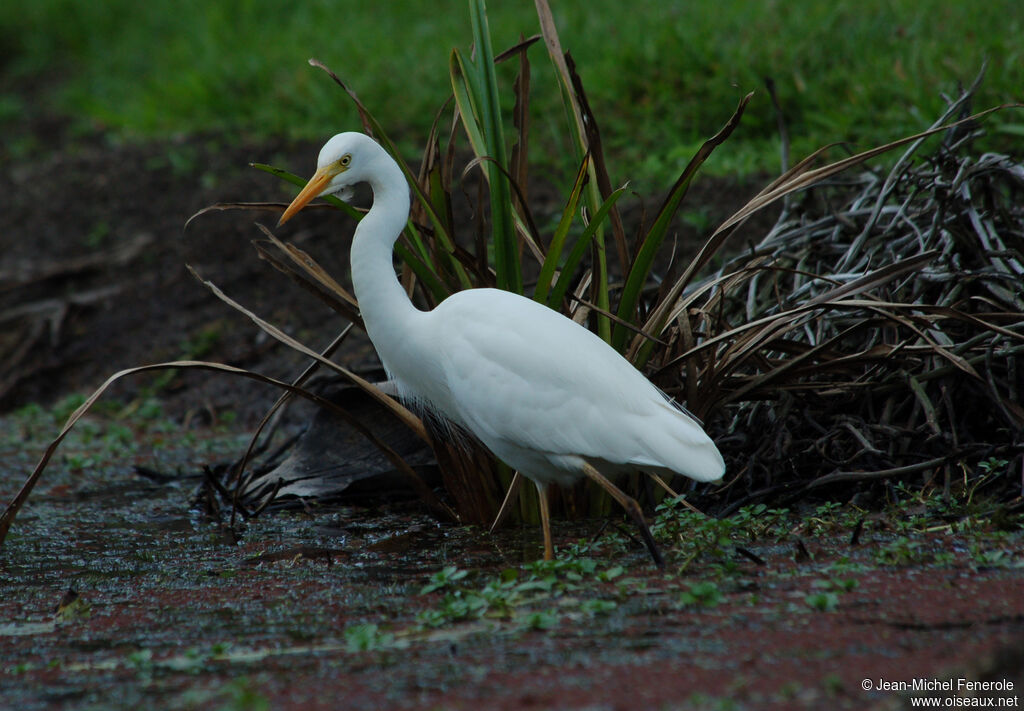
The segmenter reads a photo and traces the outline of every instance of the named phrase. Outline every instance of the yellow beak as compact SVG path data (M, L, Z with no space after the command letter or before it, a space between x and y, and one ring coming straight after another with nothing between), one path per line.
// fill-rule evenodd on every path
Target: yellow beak
M279 219L278 226L281 226L327 188L330 181L339 172L329 167L325 167L317 170L313 176L285 210Z

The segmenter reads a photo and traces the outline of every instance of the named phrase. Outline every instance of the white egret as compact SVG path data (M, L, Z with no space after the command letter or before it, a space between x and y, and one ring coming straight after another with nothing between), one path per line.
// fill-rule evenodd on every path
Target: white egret
M352 282L366 329L388 374L404 401L433 411L473 435L495 455L535 483L540 497L546 559L553 556L546 491L549 484L568 485L585 476L597 482L616 499L636 522L657 565L663 564L637 503L601 474L641 470L662 474L679 473L701 482L720 480L726 468L720 452L698 423L671 403L652 383L608 344L582 326L539 303L511 292L484 287L455 293L429 312L416 309L396 277L392 249L407 221L410 207L409 187L399 166L379 144L364 134L348 132L335 135L321 149L315 174L281 216L280 226L318 195L347 194L356 183L369 183L373 193L372 207L356 227L351 249Z

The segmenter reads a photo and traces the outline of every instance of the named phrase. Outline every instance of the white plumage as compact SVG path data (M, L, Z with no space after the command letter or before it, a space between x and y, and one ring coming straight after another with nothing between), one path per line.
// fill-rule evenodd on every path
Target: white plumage
M635 502L597 473L639 469L661 473L679 473L701 482L721 479L725 468L721 454L697 422L675 406L619 353L581 325L528 298L496 289L473 289L456 293L427 313L415 308L396 278L392 258L393 246L409 216L409 192L403 174L392 158L375 141L360 133L342 133L329 140L321 150L315 175L282 215L282 224L317 195L341 193L359 182L369 182L374 194L373 205L356 229L350 254L354 289L369 336L402 397L430 408L476 436L494 454L537 484L543 503L546 557L552 554L547 524L546 485L568 485L586 475L604 485L639 523L656 562L661 562Z
M673 406L638 370L592 332L549 308L509 292L492 289L475 289L456 294L425 315L426 329L437 329L435 355L445 388L428 399L447 415L477 436L497 456L535 481L567 485L579 478L579 458L619 470L625 468L680 472L702 482L720 479L725 466L715 446L695 421Z

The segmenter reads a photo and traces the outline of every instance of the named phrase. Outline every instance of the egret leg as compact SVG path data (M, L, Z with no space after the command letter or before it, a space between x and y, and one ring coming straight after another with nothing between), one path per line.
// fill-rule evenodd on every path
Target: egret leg
M551 536L550 517L549 504L546 485L538 482L536 485L538 493L539 503L539 509L544 542L544 560L549 561L554 558L553 546Z
M637 525L654 562L658 568L664 568L664 561L645 521L639 505L636 500L626 494L589 463L584 462L582 469L584 474L603 488L621 505Z

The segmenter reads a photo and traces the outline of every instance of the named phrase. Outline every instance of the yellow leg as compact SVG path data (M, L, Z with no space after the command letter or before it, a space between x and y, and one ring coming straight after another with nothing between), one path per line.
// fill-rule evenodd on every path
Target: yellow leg
M643 517L639 504L616 486L589 463L583 462L583 473L589 478L599 485L621 505L637 525L648 549L656 565L660 568L664 568L664 562Z
M554 556L551 536L550 517L549 505L546 485L540 483L536 483L539 500L539 509L544 542L544 560L548 561L552 560Z

